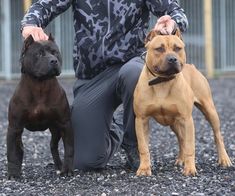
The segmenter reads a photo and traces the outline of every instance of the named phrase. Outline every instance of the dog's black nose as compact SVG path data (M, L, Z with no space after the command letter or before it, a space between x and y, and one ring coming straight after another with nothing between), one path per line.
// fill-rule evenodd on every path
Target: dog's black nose
M169 58L167 59L169 63L174 64L177 62L177 58L173 56L169 56L171 57L167 57Z
M58 60L56 59L54 59L50 61L50 65L53 65L51 66L56 65L58 64Z

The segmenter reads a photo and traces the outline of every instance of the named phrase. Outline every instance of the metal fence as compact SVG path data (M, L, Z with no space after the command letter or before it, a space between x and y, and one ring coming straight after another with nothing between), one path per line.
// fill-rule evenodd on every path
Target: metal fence
M2 70L2 62L1 62L3 58L2 55L2 46L1 48L2 44L2 39L1 38L3 37L2 34L2 25L0 25L0 66L0 70ZM2 24L2 20L4 19L2 19L3 17L1 9L2 7L2 3L0 0L0 24Z
M23 16L23 1L15 0L0 0L0 23L1 21L0 30L0 77L8 79L12 78L18 75L20 70L19 65L19 56L22 45L22 38L19 30L20 28L20 21ZM235 25L234 21L235 15L234 9L235 9L235 0L213 0L213 39L215 68L217 72L235 71L235 48L234 44L235 36ZM204 22L203 3L204 0L180 0L180 4L184 8L189 20L189 29L183 36L186 44L187 56L187 61L196 65L202 72L205 68ZM74 75L72 63L73 37L73 21L71 8L70 9L58 17L48 26L46 31L53 33L62 53L63 61L63 75L69 74L70 75ZM153 17L152 18L149 25L152 26L155 22L157 18Z

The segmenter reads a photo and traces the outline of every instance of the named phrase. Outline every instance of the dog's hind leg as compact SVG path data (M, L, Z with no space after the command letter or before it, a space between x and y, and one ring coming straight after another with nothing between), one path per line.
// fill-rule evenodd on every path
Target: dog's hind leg
M8 179L11 180L17 178L19 178L21 174L21 170L23 158L23 146L22 139L21 137L23 132L23 128L13 128L13 127L9 125L7 135L7 147L8 173Z
M50 128L51 136L50 148L51 150L52 155L55 165L56 172L59 173L61 171L62 167L62 162L59 155L58 146L59 142L61 138L61 134L60 134L59 130L57 130L54 128Z
M180 129L179 128L178 130L176 125L171 125L170 127L172 131L176 134L178 142L179 149L179 153L176 160L175 165L180 165L181 167L184 163L184 155L183 148L184 150L183 145L183 138L182 133Z
M151 175L151 165L149 147L149 118L145 117L146 118L139 117L137 116L135 120L136 132L137 139L138 145L139 154L140 160L140 165L135 175L142 176L140 175L149 176Z
M225 148L222 135L221 136L220 126L220 122L219 117L218 115L212 99L211 97L207 98L202 101L195 103L196 107L202 112L212 127L214 134L215 143L217 148L218 154L218 161L220 165L224 167L228 167L232 165L231 161L225 149Z

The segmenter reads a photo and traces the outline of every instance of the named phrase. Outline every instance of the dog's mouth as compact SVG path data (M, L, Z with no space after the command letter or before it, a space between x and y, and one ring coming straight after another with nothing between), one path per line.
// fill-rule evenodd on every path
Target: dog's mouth
M61 71L58 69L53 69L48 72L46 73L41 73L39 72L33 75L33 77L39 80L45 80L53 78L60 75Z
M50 70L51 71L47 74L50 75L53 77L54 76L59 76L61 72L59 69L54 69Z
M160 69L159 66L151 66L151 70L150 68L146 63L146 66L148 70L154 77L153 79L149 80L148 84L151 86L151 85L155 85L160 83L169 81L174 79L179 72L181 72L181 66L172 66L176 68L172 68L169 66L170 68L163 70Z
M158 66L154 66L153 69L155 73L162 76L167 76L165 77L175 75L181 72L182 68L182 65L179 63L172 65L173 64L168 64L168 66L164 66L168 68L162 69Z

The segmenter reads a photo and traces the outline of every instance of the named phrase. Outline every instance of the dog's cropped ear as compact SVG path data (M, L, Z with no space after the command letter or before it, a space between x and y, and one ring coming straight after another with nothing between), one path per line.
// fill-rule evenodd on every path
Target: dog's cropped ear
M148 34L145 39L145 44L146 44L150 41L157 35L159 35L155 30L151 30Z
M176 28L174 32L171 34L178 36L182 41L183 39L182 34L179 28Z
M33 39L32 35L30 35L25 39L21 53L21 57L23 57L26 51L31 44L34 43L34 39Z
M31 36L33 35L29 35L25 40L24 43L24 47L27 49L34 41L33 37Z
M50 32L48 40L49 40L53 42L55 41L54 38Z
M25 55L26 51L29 47L30 45L34 43L34 39L33 39L32 35L29 35L25 40L23 45L20 57L20 63L21 67L23 63L23 59ZM21 72L24 73L24 71L22 67L21 68L22 69Z

